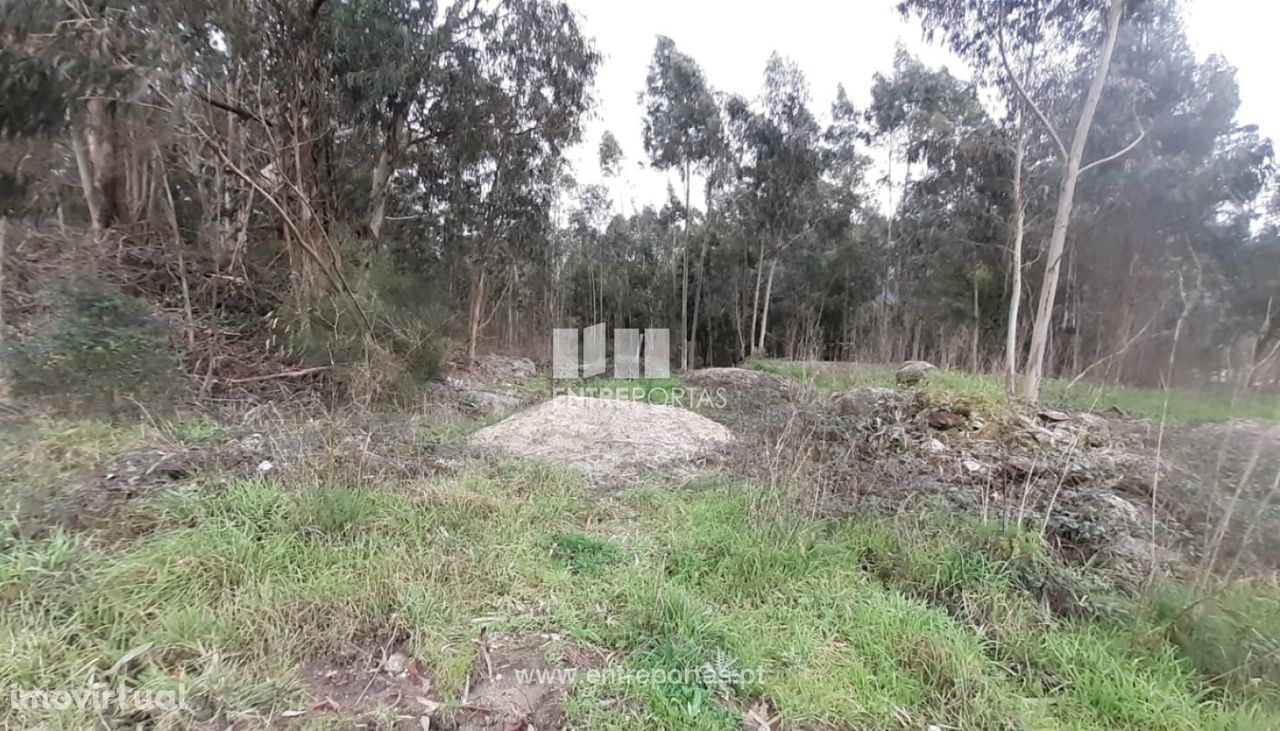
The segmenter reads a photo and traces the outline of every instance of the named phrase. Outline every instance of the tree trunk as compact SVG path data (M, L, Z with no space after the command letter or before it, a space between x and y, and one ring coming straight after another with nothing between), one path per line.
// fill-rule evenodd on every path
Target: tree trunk
M1022 180L1028 134L1024 110L1019 112L1019 130L1015 153L1012 201L1014 211L1009 312L1005 348L1005 388L1007 396L1012 397L1016 394L1018 375L1018 332L1022 282L1022 265L1025 228L1025 210Z
M476 363L477 350L481 320L483 315L486 279L486 270L481 267L471 292L471 301L469 311L469 322L467 344L467 357L469 365Z
M975 268L975 275L973 279L973 312L972 333L970 363L970 371L974 373L979 373L979 367L980 322L981 318L978 279L976 275L977 270Z
M1080 169L1087 141L1109 71L1125 0L1112 0L1108 11L1106 35L1099 53L1096 71L1080 115L1062 177L1054 223L1048 253L1044 277L1032 334L1031 349L1026 372L1025 395L1030 402L1039 399L1050 326L1053 315L1063 252L1065 247Z
M3 305L5 280L4 261L6 246L7 228L8 220L4 215L0 214L0 397L6 396L9 388L8 381L7 358L5 338L5 322Z
M765 260L764 255L765 248L763 239L760 245L760 249L757 263L755 289L752 302L752 312L750 336L750 354L755 355L757 348L756 344L757 322L760 307L760 298Z
M99 204L99 228L103 230L119 220L122 208L122 174L116 142L116 137L112 116L104 98L94 97L87 102L88 122L86 137L89 159L91 163L93 185L97 192Z
M703 285L705 278L705 263L708 247L708 241L711 228L712 196L710 178L707 182L707 192L705 225L700 250L697 273L698 278L694 298L693 317L689 339L690 349L695 355L694 365L696 366L697 340L697 333L701 308L701 301Z
M684 244L682 254L681 318L681 370L686 373L689 368L690 332L688 318L689 253L691 228L690 193L690 162L686 159L684 168L685 202Z
M732 310L733 316L733 322L738 345L738 357L740 361L745 359L747 351L746 340L743 329L744 316L742 312L743 306L743 299L741 282L741 278L735 272L734 279L734 301Z
M777 265L777 258L775 257L770 264L769 273L765 290L760 325L760 332L757 350L762 353L764 352L767 330L768 314L770 303L772 288Z
M87 134L79 125L73 123L71 130L71 137L73 150L83 194L89 214L91 226L95 233L101 233L103 219L101 194L94 182L93 167L88 151Z
M408 109L397 109L388 125L378 159L373 172L370 199L370 208L368 228L370 236L376 248L379 241L385 219L385 211L389 188L389 183L399 153L401 130Z

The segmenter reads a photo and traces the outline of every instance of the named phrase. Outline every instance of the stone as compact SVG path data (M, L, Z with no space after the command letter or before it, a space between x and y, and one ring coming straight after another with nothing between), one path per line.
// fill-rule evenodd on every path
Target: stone
M404 654L397 652L388 656L384 662L384 670L391 675L398 675L406 671L408 660Z
M968 420L962 415L949 411L941 410L937 410L928 413L926 417L927 424L932 428L941 431L960 428L966 425Z
M466 396L467 403L477 411L488 416L500 416L512 411L521 405L521 400L514 396L488 391L471 391Z
M515 379L528 378L536 375L537 369L533 361L527 358L518 356L507 356L495 354L487 354L479 357L479 365L482 370L495 377L507 379Z
M1005 461L1002 468L1005 473L1013 477L1025 477L1037 470L1037 466L1035 462L1028 458L1020 456L1012 456Z
M916 385L926 380L929 375L937 370L935 366L925 361L907 361L896 371L895 380L899 385Z
M900 400L901 392L895 389L872 387L864 387L835 393L830 397L832 409L837 415L858 418L865 418L871 415L884 405L893 403Z

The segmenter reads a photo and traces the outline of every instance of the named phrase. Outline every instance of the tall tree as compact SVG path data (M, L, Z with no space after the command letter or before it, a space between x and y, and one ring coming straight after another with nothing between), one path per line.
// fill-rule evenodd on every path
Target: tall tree
M687 370L690 365L690 330L688 317L689 253L691 238L691 185L693 173L712 158L722 132L718 106L701 69L691 57L680 52L670 38L659 35L648 70L645 89L639 97L645 110L643 133L645 149L654 168L679 171L685 188L684 205L685 216L684 241L681 257L682 280L681 327L681 368Z
M1119 156L1130 149L1085 165L1083 160L1097 110L1106 85L1126 0L1059 0L1025 5L1012 0L906 0L899 5L903 11L920 13L928 35L941 31L954 50L983 64L999 58L1009 85L1033 111L1053 141L1063 165L1041 289L1033 329L1023 395L1029 400L1038 400L1044 371L1046 352L1077 185L1082 171ZM1034 43L1053 33L1071 48L1087 47L1093 40L1092 71L1089 86L1075 118L1074 133L1065 141L1044 109L1043 99L1037 100L1012 65L1006 48L1007 38L1019 43Z

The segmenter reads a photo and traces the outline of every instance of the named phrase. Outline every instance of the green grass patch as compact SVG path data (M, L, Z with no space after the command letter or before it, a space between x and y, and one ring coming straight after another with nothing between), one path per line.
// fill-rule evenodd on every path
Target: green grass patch
M1280 637L1260 587L1242 588L1211 606L1173 597L1161 603L1115 599L1117 611L1099 612L1101 587L1062 563L1037 537L946 515L859 519L834 525L797 519L764 521L752 509L754 486L716 483L678 492L650 489L607 495L590 492L577 477L546 468L499 465L391 488L379 485L239 482L213 493L166 496L146 504L155 531L114 545L59 531L39 540L10 537L0 547L1 686L28 688L81 687L102 679L119 659L148 642L151 646L130 666L127 683L160 690L184 682L190 695L225 710L297 708L306 698L294 667L391 628L408 631L421 664L432 671L436 696L456 701L473 667L479 616L497 633L527 635L555 632L570 642L614 650L617 674L574 688L566 705L573 727L598 729L738 729L745 708L767 700L791 726L884 729L938 725L969 729L1266 729L1280 727L1280 705L1269 690L1275 669L1260 660L1268 644L1253 637L1250 651L1218 650L1252 636ZM0 724L77 729L93 718L22 716L0 709ZM1247 671L1223 673L1251 657Z
M599 575L606 566L621 559L622 554L618 547L605 541L577 532L559 534L554 540L553 555L560 559L573 574L592 576Z
M1127 415L1155 419L1165 416L1171 421L1186 422L1249 419L1280 422L1280 397L1256 394L1234 394L1209 390L1197 391L1174 389L1167 392L1161 389L1103 385L1083 380L1072 387L1067 380L1047 379L1041 394L1044 403L1073 409L1099 412L1115 408ZM749 361L746 366L809 384L822 391L843 390L867 386L890 387L894 385L895 368L880 365L838 362L794 362L771 360ZM1002 380L997 376L956 371L940 371L933 374L923 387L931 394L944 399L962 398L977 405L998 406L1007 403Z

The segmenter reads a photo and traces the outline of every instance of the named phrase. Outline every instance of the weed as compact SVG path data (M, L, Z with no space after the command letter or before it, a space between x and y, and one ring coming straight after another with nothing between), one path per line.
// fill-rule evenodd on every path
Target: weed
M574 575L595 576L600 574L606 566L621 559L621 552L617 546L607 542L584 534L572 532L560 534L554 538L553 553Z
M740 728L743 708L766 701L794 726L888 729L932 724L970 729L1274 728L1280 720L1280 704L1248 678L1264 677L1264 641L1232 657L1212 650L1248 636L1280 637L1244 589L1207 615L1138 606L1114 618L1052 611L1045 586L1068 585L1071 597L1096 590L1078 582L1037 537L948 516L861 518L844 524L776 520L753 510L757 487L710 483L679 492L651 489L588 496L580 478L548 468L497 464L395 487L242 481L217 492L168 496L151 503L155 530L115 545L59 532L38 540L12 536L0 554L0 635L8 639L0 664L0 685L29 688L75 686L100 678L130 650L151 644L131 665L130 683L169 687L180 677L190 693L226 710L280 711L306 701L295 670L297 663L339 651L379 628L404 627L440 699L457 699L474 667L478 616L502 633L557 632L570 642L611 648L624 677L574 687L566 705L572 725L593 728ZM89 718L20 716L0 710L0 724L82 726Z
M1231 395L1212 391L1175 390L1167 392L1161 389L1106 385L1084 382L1073 385L1063 380L1048 379L1044 383L1042 398L1045 403L1089 411L1104 411L1113 408L1132 416L1159 419L1167 413L1167 419L1174 422L1219 421L1245 419L1280 421L1280 399L1274 397L1236 398ZM823 391L841 390L867 386L889 387L894 385L894 369L886 366L839 362L796 363L768 360L748 362L750 367L810 384ZM993 408L1007 403L1002 380L997 376L956 371L938 371L923 386L932 397L946 401L960 398L975 406Z

